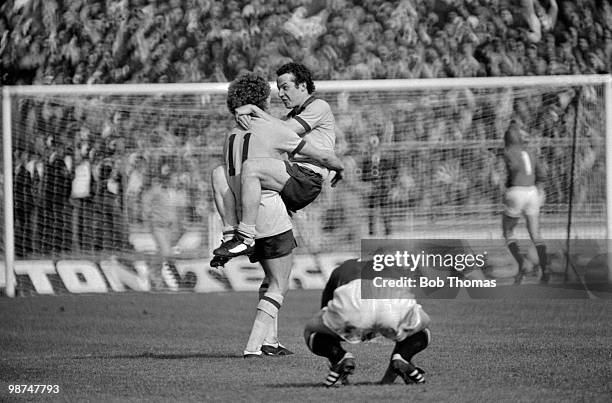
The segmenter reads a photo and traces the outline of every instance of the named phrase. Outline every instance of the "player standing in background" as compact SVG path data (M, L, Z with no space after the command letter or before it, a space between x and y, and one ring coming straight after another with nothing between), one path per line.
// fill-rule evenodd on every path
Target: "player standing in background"
M256 317L244 353L244 357L293 354L278 342L276 327L278 312L282 304L289 285L289 277L292 266L291 252L297 245L292 232L292 224L286 207L278 192L271 190L260 190L261 196L258 200L258 211L253 228L249 228L256 240L250 247L253 252L249 257L252 262L260 261L264 270L265 277L262 283ZM300 152L317 159L331 168L341 170L343 165L332 152L321 150L310 144L288 128L260 118L253 118L248 131L238 126L228 134L224 145L225 173L228 190L224 194L224 198L235 198L235 211L225 211L228 224L235 225L231 220L244 216L244 208L240 202L242 193L246 191L241 173L250 161L262 161L282 163L287 154L293 155ZM247 73L242 75L229 85L227 104L232 115L237 107L250 103L258 105L261 109L268 109L270 100L270 86L264 78L252 73Z
M304 335L307 346L314 354L328 358L330 363L330 370L324 383L327 388L340 382L344 384L348 383L348 378L355 370L355 357L341 347L341 342L357 343L369 340L379 335L396 341L388 368L380 384L392 384L398 375L407 383L425 383L424 370L414 366L411 361L414 355L426 348L430 342L429 317L417 302L409 289L396 287L388 287L384 289L385 299L362 299L361 288L362 284L361 271L369 263L352 259L343 263L332 272L322 294L321 309L306 325Z
M262 189L274 190L279 192L287 208L293 212L302 209L316 199L322 189L323 180L329 176L329 169L336 170L336 175L332 181L332 188L341 178L340 171L302 152L290 156L290 161L258 159L247 161L244 165L242 175L242 185L245 190L241 195L242 213L241 222L233 237L234 229L224 221L224 243L213 252L219 257L213 259L211 265L216 266L232 257L249 253L253 242L254 234L253 230ZM315 87L311 72L304 66L298 63L287 63L277 70L277 84L280 97L286 108L293 110L283 120L274 118L256 105L248 104L236 109L237 119L244 129L250 125L250 115L284 126L301 136L307 138L309 142L320 149L333 153L335 142L335 120L328 103L314 96ZM226 203L218 212L231 210L232 201L219 192L226 187L223 176L218 168L213 171L212 180L216 204Z
M178 186L175 182L173 165L170 159L162 157L159 163L159 170L150 187L143 195L142 203L143 211L143 216L148 223L157 247L158 255L153 267L161 267L161 277L170 291L179 291L179 277L178 272L173 262L173 258L176 245L184 232L183 225L187 203L185 191Z
M541 205L544 201L544 174L533 153L527 150L522 140L522 131L518 122L513 120L505 134L504 160L507 174L506 189L504 197L504 210L502 218L503 234L508 248L518 264L518 273L515 279L515 284L520 284L524 273L524 258L521 253L517 241L514 237L514 230L521 216L525 217L529 234L537 250L541 272L541 282L548 282L546 247L541 238L539 218Z

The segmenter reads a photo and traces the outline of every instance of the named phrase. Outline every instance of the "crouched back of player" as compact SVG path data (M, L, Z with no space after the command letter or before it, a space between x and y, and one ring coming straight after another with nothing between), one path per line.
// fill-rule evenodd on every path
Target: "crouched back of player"
M341 342L357 343L369 340L380 335L396 342L387 371L380 383L392 383L398 375L407 383L424 383L423 371L411 362L414 355L426 348L429 343L429 317L416 300L409 295L404 298L374 299L361 299L361 269L365 263L354 260L348 260L333 271L323 292L321 309L306 325L304 336L309 349L315 354L328 358L330 363L330 370L324 384L330 386L340 383L348 383L348 377L355 370L355 360L352 354L342 348Z

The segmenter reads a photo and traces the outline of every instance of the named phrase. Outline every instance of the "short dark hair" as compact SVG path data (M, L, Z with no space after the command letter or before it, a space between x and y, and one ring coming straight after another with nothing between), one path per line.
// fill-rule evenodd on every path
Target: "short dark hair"
M270 85L266 79L256 73L250 72L245 72L235 79L229 86L227 96L227 105L231 113L235 114L235 109L243 105L252 104L257 106L262 109L266 109L266 101L271 91Z
M294 81L296 86L302 83L306 84L307 93L312 94L315 90L315 85L313 80L311 71L305 66L299 63L289 62L280 67L276 72L277 76L289 73L293 74L295 79Z

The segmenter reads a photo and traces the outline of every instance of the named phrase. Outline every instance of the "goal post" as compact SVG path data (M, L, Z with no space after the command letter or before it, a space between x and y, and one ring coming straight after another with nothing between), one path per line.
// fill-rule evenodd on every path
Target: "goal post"
M320 199L296 216L295 224L305 243L302 253L358 252L361 237L502 237L499 227L501 168L499 155L505 127L517 114L534 133L529 142L546 162L551 176L548 185L549 199L543 213L543 236L606 239L612 252L612 79L610 75L502 77L390 80L316 81L317 95L329 102L336 119L338 151L345 155L347 176L335 191L326 186ZM16 294L15 264L16 260L144 253L151 252L151 238L143 216L143 198L163 163L169 163L188 215L184 222L191 231L184 242L206 258L218 231L207 175L220 160L223 135L234 123L224 102L228 83L173 84L74 85L2 87L4 201L2 250L5 270L3 289L8 297ZM23 199L17 168L32 180L31 213ZM65 159L66 178L48 178L56 154ZM278 117L286 112L274 93L271 113ZM612 282L612 264L608 263L608 280ZM573 177L569 170L571 163L577 168ZM570 187L576 194L568 198Z
M15 297L15 277L13 268L15 259L14 250L14 239L13 196L13 178L12 151L11 104L10 89L7 87L3 87L2 111L3 145L3 173L4 187L3 191L4 201L3 217L4 229L4 243L5 269L4 273L5 281L4 289L7 296L11 297Z
M607 250L608 282L612 284L612 76L607 74L605 84L605 140L606 178L606 230Z

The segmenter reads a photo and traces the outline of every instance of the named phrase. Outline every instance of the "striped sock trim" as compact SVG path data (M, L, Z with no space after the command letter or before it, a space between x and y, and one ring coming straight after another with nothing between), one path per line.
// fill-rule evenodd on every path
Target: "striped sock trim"
M392 357L392 362L397 361L401 362L402 366L398 368L396 365L393 365L394 371L404 379L406 383L412 382L415 383L424 383L425 379L422 371L406 360L399 354L395 353Z
M222 241L225 242L226 242L230 240L234 237L235 233L235 228L232 226L228 226L223 228L222 237Z
M324 385L329 387L337 383L341 378L344 379L349 375L353 373L353 365L350 369L342 362L348 359L354 359L354 357L351 353L347 352L339 362L331 367L329 372L324 382ZM339 370L331 369L333 368L337 368Z
M418 383L423 383L424 381L424 377L419 371L415 369L413 372L408 375L408 376L413 382Z
M266 301L270 303L276 307L276 309L280 309L281 305L282 304L266 295L264 295L261 299L261 300Z
M256 234L256 225L249 225L245 224L241 221L238 226L236 231L240 235L245 239L245 243L247 243L250 245L254 242L254 238Z
M338 380L340 378L340 374L334 371L330 371L327 376L324 382L325 386L331 386L335 384Z
M266 292L261 298L257 306L257 309L262 311L273 317L276 317L284 299L284 297L280 294Z

